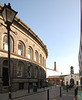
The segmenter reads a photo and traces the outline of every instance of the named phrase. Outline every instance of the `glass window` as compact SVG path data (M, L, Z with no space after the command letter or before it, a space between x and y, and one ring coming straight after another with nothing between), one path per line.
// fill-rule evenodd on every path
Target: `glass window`
M18 44L18 53L19 55L23 55L23 45L20 41Z
M35 51L35 59L34 59L37 63L38 61L38 53L39 52Z
M8 36L6 35L4 35L3 40L3 50L9 51L8 50ZM10 51L12 51L13 52L14 50L13 47L14 49L13 44L14 42L12 37L10 37Z
M5 35L3 38L3 49L7 51L8 51L8 37Z
M40 56L39 63L42 64L42 55L40 53Z
M33 51L31 47L28 48L28 53L27 57L32 60L33 56Z

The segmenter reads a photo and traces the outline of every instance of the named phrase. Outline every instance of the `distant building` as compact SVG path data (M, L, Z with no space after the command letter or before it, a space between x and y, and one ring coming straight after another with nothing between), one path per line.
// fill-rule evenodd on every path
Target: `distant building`
M64 78L64 84L67 85L67 84L70 85L70 84L77 85L79 86L80 84L80 79L79 74L72 74L74 75L68 74L70 75L66 75Z
M48 55L48 52L46 46L40 39L26 24L22 22L19 18L15 17L15 19L12 25L11 26L10 37L10 46L11 52L10 50L11 66L11 78L12 78L11 82L12 86L11 87L12 91L16 91L20 89L25 89L34 88L32 87L37 86L37 88L40 88L45 86L46 74L46 59ZM7 29L3 26L4 25L7 26L4 23L3 19L0 12L0 93L1 92L7 92L8 90L9 81L8 72L9 68L8 67L8 44L7 37L8 39L7 33ZM3 5L0 5L0 10L2 6ZM2 25L1 25L1 23L4 24Z
M79 74L73 74L73 75L72 77L70 73L69 75L60 75L54 76L50 76L47 78L47 82L51 83L49 84L58 85L67 85L68 84L69 86L70 83L74 85L78 85L79 87L80 83L80 79Z
M58 75L54 76L50 76L46 79L48 83L49 82L50 84L57 85L64 85L64 76L62 75Z
M70 85L68 84L78 85L79 87L80 83L80 79L79 74L74 74L74 67L72 65L70 68L70 74L68 75L60 75L50 76L47 78L47 82L51 83L49 84L58 85L68 85L66 84Z

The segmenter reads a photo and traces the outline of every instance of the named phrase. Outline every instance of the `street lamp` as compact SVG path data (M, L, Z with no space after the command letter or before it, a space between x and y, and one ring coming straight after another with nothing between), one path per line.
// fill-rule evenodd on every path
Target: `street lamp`
M11 24L12 24L15 17L17 13L17 12L12 9L11 8L10 4L9 2L7 6L5 3L1 10L1 12L4 22L7 26L6 29L7 27L8 40L8 67L9 81L9 100L11 100L11 72L10 59L10 32L9 34Z

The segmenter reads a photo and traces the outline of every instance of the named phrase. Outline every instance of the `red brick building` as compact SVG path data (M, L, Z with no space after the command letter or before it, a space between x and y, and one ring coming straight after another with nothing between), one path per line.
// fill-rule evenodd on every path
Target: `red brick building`
M50 76L46 79L48 83L49 82L50 84L57 85L64 85L64 76L66 75L60 75L56 76Z

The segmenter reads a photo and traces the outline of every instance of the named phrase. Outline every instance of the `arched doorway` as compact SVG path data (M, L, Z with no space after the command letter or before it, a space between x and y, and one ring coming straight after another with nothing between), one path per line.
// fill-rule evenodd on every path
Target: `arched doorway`
M2 66L3 66L2 71L2 76L3 86L9 86L9 76L8 69L9 71L8 66L8 60L4 60ZM11 60L10 62L11 72L10 73L12 78L12 72L13 74L12 70L13 72L12 66L13 68L13 64Z
M74 79L73 78L71 79L70 80L71 85L74 85Z
M8 72L8 60L4 60L3 63L3 69L2 76L3 86L8 86L9 85L9 81Z

